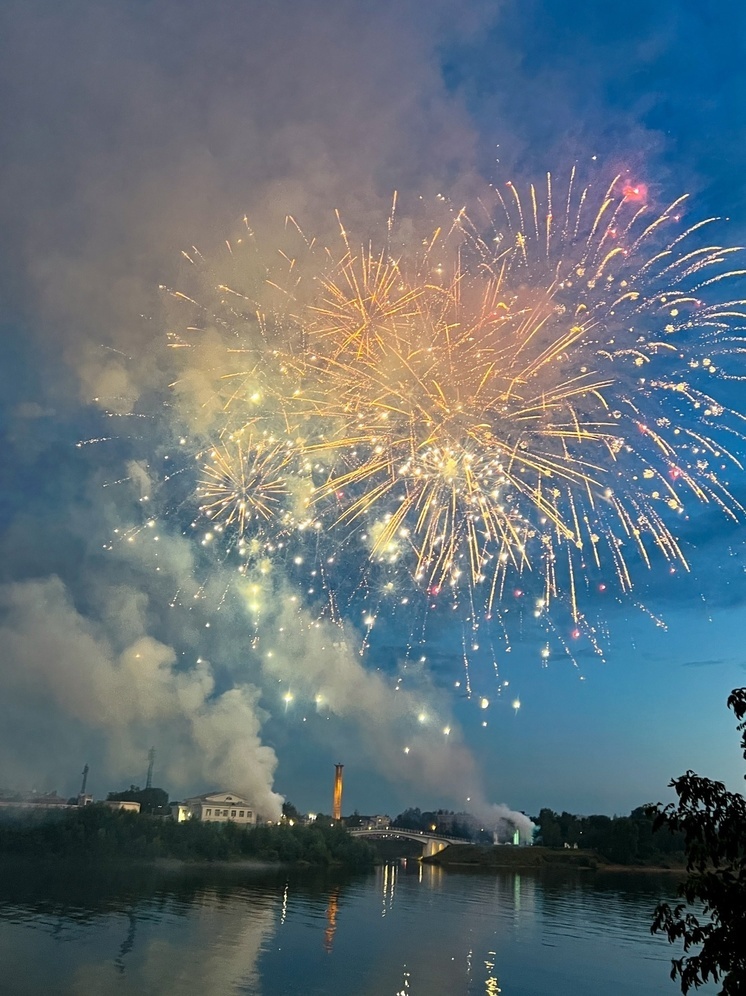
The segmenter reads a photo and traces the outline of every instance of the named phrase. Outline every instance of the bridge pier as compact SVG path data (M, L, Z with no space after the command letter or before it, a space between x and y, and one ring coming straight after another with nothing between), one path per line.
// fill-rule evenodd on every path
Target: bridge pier
M422 857L430 857L444 850L449 845L445 842L431 838L427 838L427 842L423 848Z

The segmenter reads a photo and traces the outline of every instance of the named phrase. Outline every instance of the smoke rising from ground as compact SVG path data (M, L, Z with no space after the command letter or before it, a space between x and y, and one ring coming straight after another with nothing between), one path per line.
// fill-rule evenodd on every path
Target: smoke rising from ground
M61 580L55 577L0 587L0 640L3 650L0 678L4 729L22 730L24 712L38 717L19 742L36 741L35 750L19 752L4 778L15 778L17 784L44 771L48 779L69 779L69 772L89 760L100 783L104 771L113 789L136 779L149 744L157 737L159 769L172 792L192 788L196 781L229 786L252 800L263 815L278 816L281 798L271 790L277 760L272 750L260 743L261 710L257 706L259 691L248 684L215 694L215 677L208 662L200 659L191 667L177 670L175 650L146 634L146 596L126 587L111 589L107 606L127 640L121 642L106 624L80 615Z
M488 803L482 797L478 797L469 804L469 810L487 829L504 831L506 827L518 830L521 843L532 843L535 825L528 816L521 812L514 811L505 805Z
M386 217L394 188L412 196L474 185L475 134L458 90L445 85L438 46L478 31L495 20L496 4L455 5L452 0L384 2L372 8L347 0L265 4L250 0L220 0L213 4L176 0L126 7L111 0L73 0L65 5L12 1L4 6L0 72L9 126L0 132L1 223L15 250L0 276L3 295L37 345L41 385L18 399L16 424L33 414L37 437L49 431L42 412L74 410L76 398L113 414L110 436L136 435L140 425L125 416L171 380L163 337L174 317L158 286L179 283L185 269L180 250L216 250L246 212L257 229L279 230L290 213L314 236L337 239L334 208L361 233ZM281 677L353 730L359 753L381 772L459 799L478 792L477 764L459 736L443 697L410 663L401 691L394 675L367 670L354 648L358 636L288 611L265 619L258 656L250 650L251 622L222 599L233 580L220 568L201 574L177 523L161 523L157 559L144 534L129 548L116 545L114 531L138 519L138 503L155 498L158 475L143 456L134 456L103 482L92 474L84 509L79 506L75 464L57 472L65 485L55 531L39 528L45 508L25 510L3 539L6 573L29 579L3 588L5 652L0 670L0 696L17 704L8 726L18 753L6 780L61 779L88 743L101 754L109 776L136 779L147 744L157 742L165 780L173 791L224 785L258 794L257 806L269 810L278 804L271 788L276 759L260 741L259 689ZM209 372L216 343L208 334L173 390L167 432L209 435L219 413ZM34 465L28 428L17 458L41 478L59 458L54 446ZM222 607L211 650L201 657L205 621L191 606ZM34 738L38 722L47 724L57 751ZM274 242L259 250L259 266L272 264ZM262 654L268 640L277 640L277 656L269 662ZM108 563L99 562L101 546L115 543ZM116 588L103 583L111 571L123 574ZM126 497L109 481L128 477ZM266 694L262 704L276 712L276 702ZM170 599L183 608L169 614Z
M141 426L127 415L171 380L164 336L173 317L158 287L185 274L180 249L220 247L245 212L255 224L278 231L289 213L322 239L335 229L334 208L354 225L384 219L394 188L428 192L472 172L474 139L459 98L444 87L436 50L445 29L465 37L491 17L490 4L477 5L467 17L448 0L380 4L372 10L349 1L267 4L222 0L211 6L167 0L138 9L79 0L61 10L53 4L7 6L0 79L16 121L35 122L34 130L14 126L1 140L4 188L14 193L0 205L0 216L17 249L5 278L10 300L44 348L42 397L69 411L73 396L113 414L111 436L136 434ZM36 544L32 517L5 547L10 559L23 557L28 582L3 589L5 650L0 689L20 704L14 722L19 746L30 737L36 715L51 723L63 757L96 742L110 777L134 778L147 745L157 740L168 787L223 784L252 794L261 810L275 809L273 751L260 745L259 687L281 670L288 681L302 659L300 685L325 697L330 713L355 727L360 748L382 772L402 771L409 782L475 784L475 762L464 746L417 727L417 701L432 699L432 690L393 692L393 680L367 671L352 649L325 646L336 634L295 618L293 646L270 667L250 653L249 619L222 600L233 580L218 566L201 574L177 523L160 523L157 555L142 535L128 549L118 535L156 495L157 477L145 456L133 455L122 468L90 486L87 512L66 509L50 545L60 545L60 531L75 534L74 549L54 558L55 578L28 548ZM173 388L167 432L209 436L219 414L209 373L217 343L207 334ZM224 607L213 636L219 666L197 657L204 623L182 609L193 606ZM62 778L62 768L40 748L25 755L14 777ZM273 263L274 243L259 247L258 270ZM182 630L164 610L169 597L181 607ZM111 570L122 572L124 583L107 591L103 580ZM43 402L21 397L17 411L43 411ZM108 565L98 562L101 546L113 547ZM126 480L126 494L109 482L118 475Z
M452 717L450 705L444 693L435 688L425 669L411 664L399 673L406 681L399 686L394 675L367 670L338 627L303 614L300 620L288 596L285 600L285 610L274 619L271 657L264 654L264 671L282 680L284 688L297 690L315 702L318 713L331 713L352 723L358 743L350 745L356 753L361 748L369 766L390 778L395 771L398 783L408 786L409 794L422 793L467 810L489 827L496 829L507 824L519 830L522 842L531 841L534 825L525 814L486 801L480 771L472 751L462 742L462 734Z

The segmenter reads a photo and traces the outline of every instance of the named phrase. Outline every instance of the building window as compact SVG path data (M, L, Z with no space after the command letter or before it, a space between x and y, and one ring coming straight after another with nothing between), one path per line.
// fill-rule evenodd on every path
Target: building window
M227 817L229 815L229 811L226 809L224 810L223 811L223 816Z
M211 809L207 808L209 809L206 809L206 816L210 816L211 814Z
M231 814L230 814L232 818L235 818L237 814L236 815L236 810L231 810Z
M246 816L247 819L251 819L252 817L252 813L251 811L247 811Z
M239 812L239 816L240 818L244 818L245 814L244 810L240 810Z

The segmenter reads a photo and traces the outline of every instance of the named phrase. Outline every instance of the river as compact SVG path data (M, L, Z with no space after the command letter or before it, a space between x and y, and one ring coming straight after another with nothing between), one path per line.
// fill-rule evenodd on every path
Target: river
M480 874L448 871L409 860L352 878L233 868L40 869L16 864L0 866L0 994L12 996L191 996L247 994L269 996L427 996L471 994L519 996L642 996L680 992L668 976L672 952L665 940L649 935L649 913L660 898L673 898L675 878L636 873ZM716 992L713 986L700 989L699 994Z

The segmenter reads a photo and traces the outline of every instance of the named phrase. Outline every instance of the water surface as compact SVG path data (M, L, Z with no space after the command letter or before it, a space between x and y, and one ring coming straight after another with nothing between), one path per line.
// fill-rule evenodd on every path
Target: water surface
M237 868L35 869L22 865L0 866L0 993L16 996L109 996L193 996L209 994L408 996L502 993L506 996L642 996L680 992L668 976L672 951L663 939L649 934L650 912L660 898L672 899L676 881L669 876L579 873L481 874L452 872L411 862L387 865L366 876L348 878ZM700 988L699 993L715 993L715 986Z

